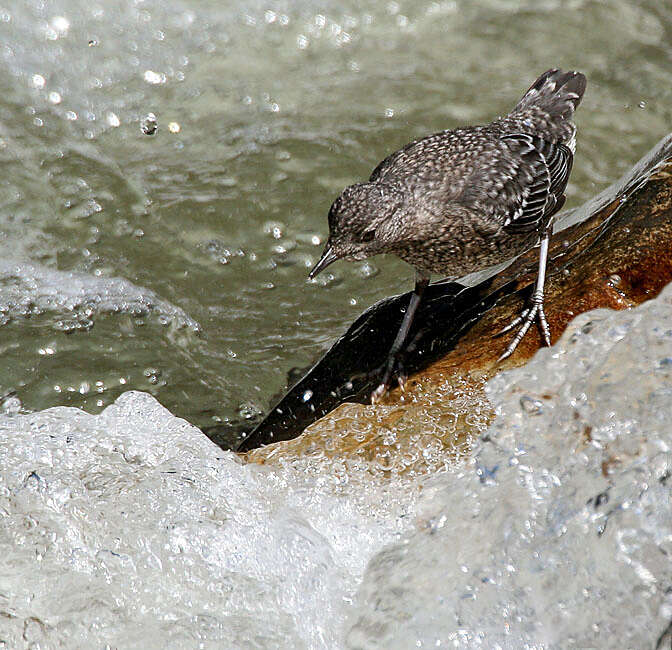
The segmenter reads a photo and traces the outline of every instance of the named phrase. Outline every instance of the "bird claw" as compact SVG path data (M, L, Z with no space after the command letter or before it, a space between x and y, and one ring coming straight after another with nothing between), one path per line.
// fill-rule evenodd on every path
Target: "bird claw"
M371 394L371 404L374 405L380 401L387 391L389 387L388 383L382 382Z
M503 328L497 332L493 335L495 338L501 336L506 333L512 330L524 321L528 314L531 308L526 308L520 315Z
M374 405L379 402L389 389L392 377L395 373L401 391L404 392L407 384L407 376L399 359L392 357L385 365L381 381L377 388L371 394L371 404ZM380 371L375 374L380 374Z
M511 356L530 328L536 318L544 342L547 347L551 345L550 331L544 311L543 296L533 298L533 304L524 310L520 315L504 328L494 335L499 336L513 329L522 323L522 325L505 351L498 359L498 363Z

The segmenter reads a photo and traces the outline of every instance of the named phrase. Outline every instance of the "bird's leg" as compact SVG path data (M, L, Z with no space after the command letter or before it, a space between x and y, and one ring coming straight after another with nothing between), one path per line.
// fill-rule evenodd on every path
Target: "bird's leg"
M429 276L416 271L416 280L414 290L412 294L402 322L388 355L384 368L380 385L372 392L371 399L372 404L376 403L385 393L388 389L394 370L398 363L398 358L409 332L416 311L421 301L424 291L428 285L430 280ZM403 386L405 379L400 376L399 380L400 386Z
M533 321L537 319L542 336L546 345L551 346L550 331L544 312L544 288L549 242L553 227L549 225L541 239L537 282L529 306L513 321L496 335L504 334L522 323L522 325L503 354L499 357L498 361L502 361L512 354L529 329Z

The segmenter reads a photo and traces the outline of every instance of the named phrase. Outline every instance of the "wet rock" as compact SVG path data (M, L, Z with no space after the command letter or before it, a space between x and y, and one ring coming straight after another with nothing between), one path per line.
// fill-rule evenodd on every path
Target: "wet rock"
M440 463L446 449L461 449L486 428L494 413L482 389L485 381L502 370L524 364L538 350L542 340L536 331L529 332L514 354L502 364L496 362L507 341L491 336L514 318L533 289L538 252L531 249L498 274L467 289L456 283L438 283L431 286L411 331L404 366L412 374L404 392L392 390L381 407L363 407L378 381L378 369L385 359L408 300L408 294L385 299L368 309L244 440L239 450L251 452L248 459L261 462L282 452L271 448L255 449L270 443L295 439L308 427L305 434L288 445L292 453L356 454L375 459L384 458L393 471L431 469ZM672 277L672 135L665 138L621 180L585 205L559 216L551 245L546 290L546 311L554 343L576 315L600 307L625 310L656 296ZM428 461L426 454L418 464L401 460L423 455L423 447L413 443L411 436L394 427L395 441L391 446L383 431L391 408L400 422L414 421L416 434L435 430L439 452ZM442 419L457 422L455 427L431 426ZM352 420L364 434L352 436Z

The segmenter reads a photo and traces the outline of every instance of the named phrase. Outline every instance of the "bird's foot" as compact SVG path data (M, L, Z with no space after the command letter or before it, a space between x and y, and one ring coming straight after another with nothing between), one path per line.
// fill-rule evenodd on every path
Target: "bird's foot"
M531 304L515 319L508 325L498 332L495 336L500 336L522 325L503 354L499 357L498 362L508 358L515 350L520 342L528 331L535 319L537 320L542 337L546 346L551 346L550 329L547 322L544 310L544 299L543 292L536 291L531 298Z
M407 381L407 376L400 361L396 355L391 355L386 363L376 374L381 375L381 382L375 390L371 394L371 404L374 405L380 401L389 389L393 375L395 374L400 388L404 393Z

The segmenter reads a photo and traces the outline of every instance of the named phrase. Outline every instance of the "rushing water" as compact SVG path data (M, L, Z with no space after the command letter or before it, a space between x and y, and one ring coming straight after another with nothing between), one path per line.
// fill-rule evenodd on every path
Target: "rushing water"
M555 347L543 350L525 367L501 374L487 387L498 417L475 445L473 458L457 468L423 479L374 475L365 464L313 456L286 457L270 466L243 465L232 452L222 452L197 429L171 414L145 393L127 392L98 416L63 407L25 415L0 415L0 647L5 648L316 648L597 648L666 648L672 616L672 394L672 290L668 287L660 297L630 312L602 311L580 315Z
M314 283L305 278L324 241L329 204L344 185L365 178L379 160L414 137L445 128L487 120L508 110L538 73L551 66L581 69L589 78L588 92L578 113L579 149L569 193L570 206L591 196L622 173L668 130L672 114L671 56L672 12L664 3L458 2L243 2L130 0L111 2L22 0L0 4L0 157L3 169L0 191L0 313L2 320L0 391L7 411L32 411L55 405L75 405L95 414L129 388L148 391L173 412L202 427L257 415L286 384L288 370L309 364L369 303L411 285L411 270L398 260L378 258L366 263L338 264ZM153 113L159 130L150 133Z
M555 347L541 351L527 367L500 375L487 386L497 417L473 448L473 458L435 476L382 476L365 463L326 455L281 456L266 466L244 465L178 416L201 427L258 414L285 385L288 370L311 362L370 302L410 285L411 271L393 258L337 265L313 284L305 276L322 248L329 204L344 185L363 178L384 155L418 135L505 113L539 72L553 65L585 71L590 85L578 114L579 146L570 192L570 206L588 198L618 177L669 130L672 119L672 10L664 3L530 2L287 2L0 0L0 352L0 557L0 647L238 648L581 647L655 647L671 621L670 381L672 297L669 292L631 312L583 314ZM436 427L451 426L450 418L436 417Z

